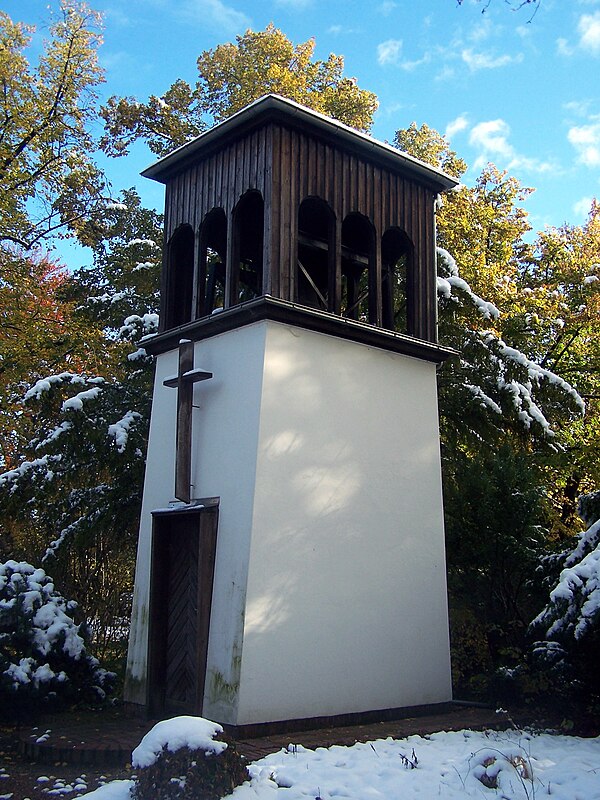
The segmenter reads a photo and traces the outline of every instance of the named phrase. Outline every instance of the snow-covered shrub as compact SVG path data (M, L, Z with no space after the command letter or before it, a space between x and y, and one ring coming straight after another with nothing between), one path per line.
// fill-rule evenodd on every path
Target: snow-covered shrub
M87 630L72 618L77 605L65 599L55 589L52 579L41 569L24 562L8 561L0 565L0 707L6 715L15 716L33 709L48 710L76 703L96 705L104 701L113 684L114 676L101 668L98 661L87 653Z
M531 759L527 752L520 744L517 746L513 744L510 748L499 749L493 748L484 748L473 754L471 765L472 773L486 788L495 790L512 788L516 778L526 790L526 796L529 796L527 785L525 781L533 781Z
M126 649L121 636L113 637L120 620L129 616L142 490L151 392L151 368L139 359L125 365L125 375L104 378L78 372L62 371L38 380L22 397L19 452L13 453L12 468L0 474L0 528L9 532L9 546L0 560L11 557L41 565L51 573L66 596L78 602L93 630L92 649L96 656L120 669Z
M218 724L200 717L182 716L160 722L147 733L132 754L132 765L137 772L137 780L132 793L135 800L219 800L249 778L243 757L238 754L234 743L223 735L223 728Z
M593 695L600 703L600 674L597 667L597 657L600 639L600 491L580 497L579 513L589 528L578 536L576 546L570 551L563 554L563 568L556 584L550 593L549 602L540 614L531 622L531 629L538 638L533 647L533 662L542 670L555 677L557 685L570 691L581 689L588 695Z

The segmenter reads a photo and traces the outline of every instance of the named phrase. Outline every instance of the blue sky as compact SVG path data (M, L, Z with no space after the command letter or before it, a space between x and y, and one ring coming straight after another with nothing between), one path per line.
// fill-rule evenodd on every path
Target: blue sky
M482 3L466 0L460 7L455 0L262 0L92 0L91 5L105 14L105 28L100 60L107 73L102 95L132 95L143 101L151 94L161 95L178 77L194 83L197 55L250 29L260 30L271 21L297 43L315 36L317 58L326 58L331 52L345 56L345 74L356 78L360 86L376 93L380 102L372 135L390 141L398 128L424 123L447 135L452 146L470 165L465 181L471 183L488 160L537 190L526 203L533 229L585 221L592 197L600 197L600 0L543 0L533 19L530 6L513 12L504 0L492 0L482 15ZM162 187L140 178L138 172L154 159L141 145L128 158L105 162L115 191L135 184L147 204L162 208ZM12 18L38 25L38 41L49 17L45 0L3 0L2 7Z

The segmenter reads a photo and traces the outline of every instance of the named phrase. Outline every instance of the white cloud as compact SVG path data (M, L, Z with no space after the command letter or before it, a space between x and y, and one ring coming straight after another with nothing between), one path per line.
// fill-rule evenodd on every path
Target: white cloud
M577 160L582 164L588 167L600 167L600 118L596 116L591 118L590 123L580 126L574 126L569 129L567 137L577 152Z
M473 27L467 38L474 42L480 42L489 38L492 33L492 25L490 17L486 16L481 18L481 21Z
M403 61L399 66L404 70L410 72L414 70L418 67L422 65L430 62L432 57L430 52L425 52L422 58L412 61Z
M128 15L116 8L112 7L107 9L103 12L107 20L113 25L120 28L125 28L131 26L133 23L133 19Z
M402 110L406 108L406 107L402 102L396 101L395 102L391 102L384 105L380 105L377 112L377 117L380 118L386 119L398 114Z
M563 108L567 111L578 116L583 117L587 117L591 104L590 100L585 100L581 101L576 100L570 101L563 104Z
M275 0L275 5L290 8L294 10L303 10L312 5L314 0Z
M397 3L392 0L385 0L378 6L378 11L384 16L389 16L392 12L397 6Z
M239 11L219 0L186 0L181 9L182 14L195 22L201 23L227 35L243 32L251 25L251 20L244 13Z
M454 79L456 74L455 69L451 66L445 63L442 67L439 73L435 77L435 82L446 82Z
M563 38L557 39L557 51L559 55L570 57L577 51L582 51L594 56L600 56L600 11L596 11L588 14L582 14L578 22L577 29L579 37L577 44L574 47L567 39Z
M345 27L339 24L335 24L330 26L327 30L328 33L335 36L343 35L358 34L360 33L360 29L348 27Z
M473 165L476 169L481 169L487 162L491 161L509 170L521 170L538 173L545 173L556 169L556 165L548 161L542 161L519 154L509 140L510 128L504 119L497 119L478 123L471 130L469 136L469 144L475 148L479 153Z
M559 38L556 42L557 48L557 53L562 56L570 57L574 52L574 48L569 44L567 39L563 38Z
M510 160L514 155L514 151L507 138L510 133L510 128L506 121L499 119L479 123L472 128L469 137L469 143L474 147L481 152L479 159L484 161L500 158L503 160Z
M103 68L107 70L120 70L122 71L134 68L134 61L129 52L123 51L105 51L103 48L100 52L99 59Z
M388 64L397 64L399 60L402 47L402 41L391 39L381 43L377 47L377 57L378 63L382 66Z
M591 196L585 196L575 203L572 208L573 212L580 218L586 219L590 211L592 205L593 199Z
M583 14L580 19L578 25L578 31L580 35L579 46L584 50L595 56L600 55L600 10L591 14Z
M468 126L468 118L464 115L460 115L450 122L447 126L444 134L446 138L450 139L458 133L464 131Z
M499 56L495 56L490 53L482 52L477 53L470 49L463 49L461 53L461 58L467 65L471 71L476 71L482 69L491 69L503 67L513 63L520 63L523 59L523 54L518 54L514 56L507 54Z

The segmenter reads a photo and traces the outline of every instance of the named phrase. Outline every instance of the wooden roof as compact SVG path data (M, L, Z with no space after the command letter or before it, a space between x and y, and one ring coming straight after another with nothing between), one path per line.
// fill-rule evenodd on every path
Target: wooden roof
M403 174L437 192L448 190L457 185L457 180L436 168L366 134L359 132L340 122L278 95L270 94L264 96L199 136L177 149L142 171L142 176L164 183L228 142L242 137L251 130L269 121L277 119L321 138L331 145L353 152L368 160Z

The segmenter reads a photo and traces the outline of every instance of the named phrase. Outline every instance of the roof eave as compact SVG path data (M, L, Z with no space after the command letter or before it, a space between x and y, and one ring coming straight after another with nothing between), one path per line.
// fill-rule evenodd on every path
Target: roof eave
M433 185L439 192L455 188L458 181L444 172L385 143L381 142L342 123L285 98L271 94L262 97L191 141L181 146L142 171L141 176L164 183L184 168L198 152L211 146L215 140L232 133L241 126L249 124L269 111L280 111L299 118L320 130L330 137L335 137L348 144L366 151L371 150L374 157L394 163L428 183Z

